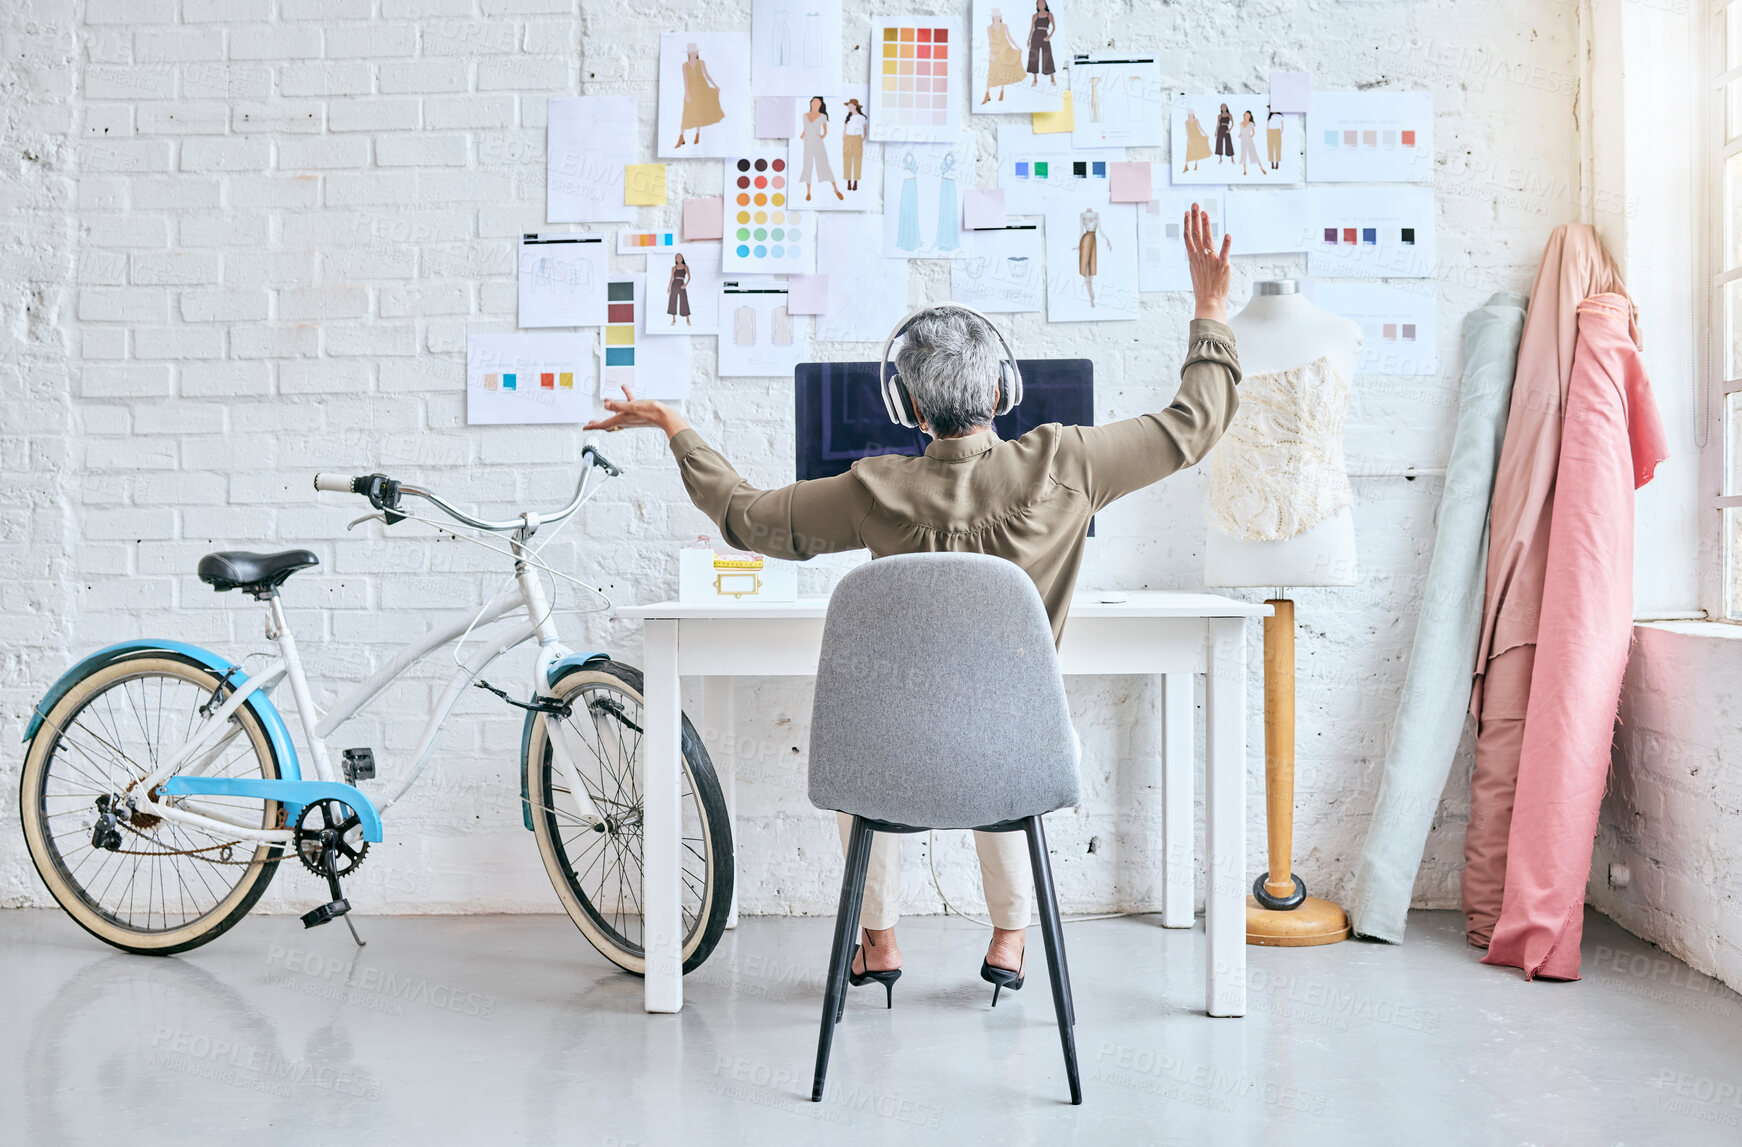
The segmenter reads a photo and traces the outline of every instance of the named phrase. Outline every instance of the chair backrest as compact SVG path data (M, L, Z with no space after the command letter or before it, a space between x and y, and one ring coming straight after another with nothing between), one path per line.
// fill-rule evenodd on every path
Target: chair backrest
M809 796L816 806L916 828L971 828L1040 814L1078 803L1079 787L1076 743L1045 608L1033 583L1019 567L1003 559L983 554L929 553L881 557L847 574L833 593L827 614L813 708L809 764Z

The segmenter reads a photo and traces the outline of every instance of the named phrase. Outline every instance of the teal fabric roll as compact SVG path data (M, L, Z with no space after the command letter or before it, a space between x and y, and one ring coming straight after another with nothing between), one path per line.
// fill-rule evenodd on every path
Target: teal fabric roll
M1402 942L1410 899L1430 827L1444 789L1468 713L1473 669L1482 618L1490 498L1506 423L1526 305L1525 295L1502 291L1465 317L1464 364L1457 425L1448 461L1435 542L1410 661L1350 907L1351 927L1356 934L1395 943Z

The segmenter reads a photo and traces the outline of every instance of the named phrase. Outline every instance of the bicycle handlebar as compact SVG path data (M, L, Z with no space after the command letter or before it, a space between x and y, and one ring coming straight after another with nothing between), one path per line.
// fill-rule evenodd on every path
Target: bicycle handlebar
M351 476L317 473L314 479L314 488L318 491L348 493L357 493L362 492L358 487L357 483L363 480Z

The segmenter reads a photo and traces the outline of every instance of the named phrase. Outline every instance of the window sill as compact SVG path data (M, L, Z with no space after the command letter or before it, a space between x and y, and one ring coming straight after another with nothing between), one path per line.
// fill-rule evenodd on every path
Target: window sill
M1655 630L1685 636L1727 641L1742 642L1742 623L1734 622L1689 619L1685 620L1639 620L1635 622L1635 628Z

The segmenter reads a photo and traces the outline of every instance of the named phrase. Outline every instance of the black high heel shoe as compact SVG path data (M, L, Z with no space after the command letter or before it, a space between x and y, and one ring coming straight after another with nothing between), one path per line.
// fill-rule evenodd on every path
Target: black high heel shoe
M901 969L895 969L879 971L867 970L856 974L851 969L852 963L860 951L862 946L856 944L853 954L849 957L849 983L853 986L862 986L873 981L886 987L886 1009L892 1009L892 997L893 985L901 976ZM844 1011L844 997L840 1011Z
M1024 984L1025 951L1022 958L1022 967L1015 971L990 965L984 958L980 972L982 979L994 985L994 993L991 1006L995 1007L1000 990L1007 989L1013 991L1021 990Z

